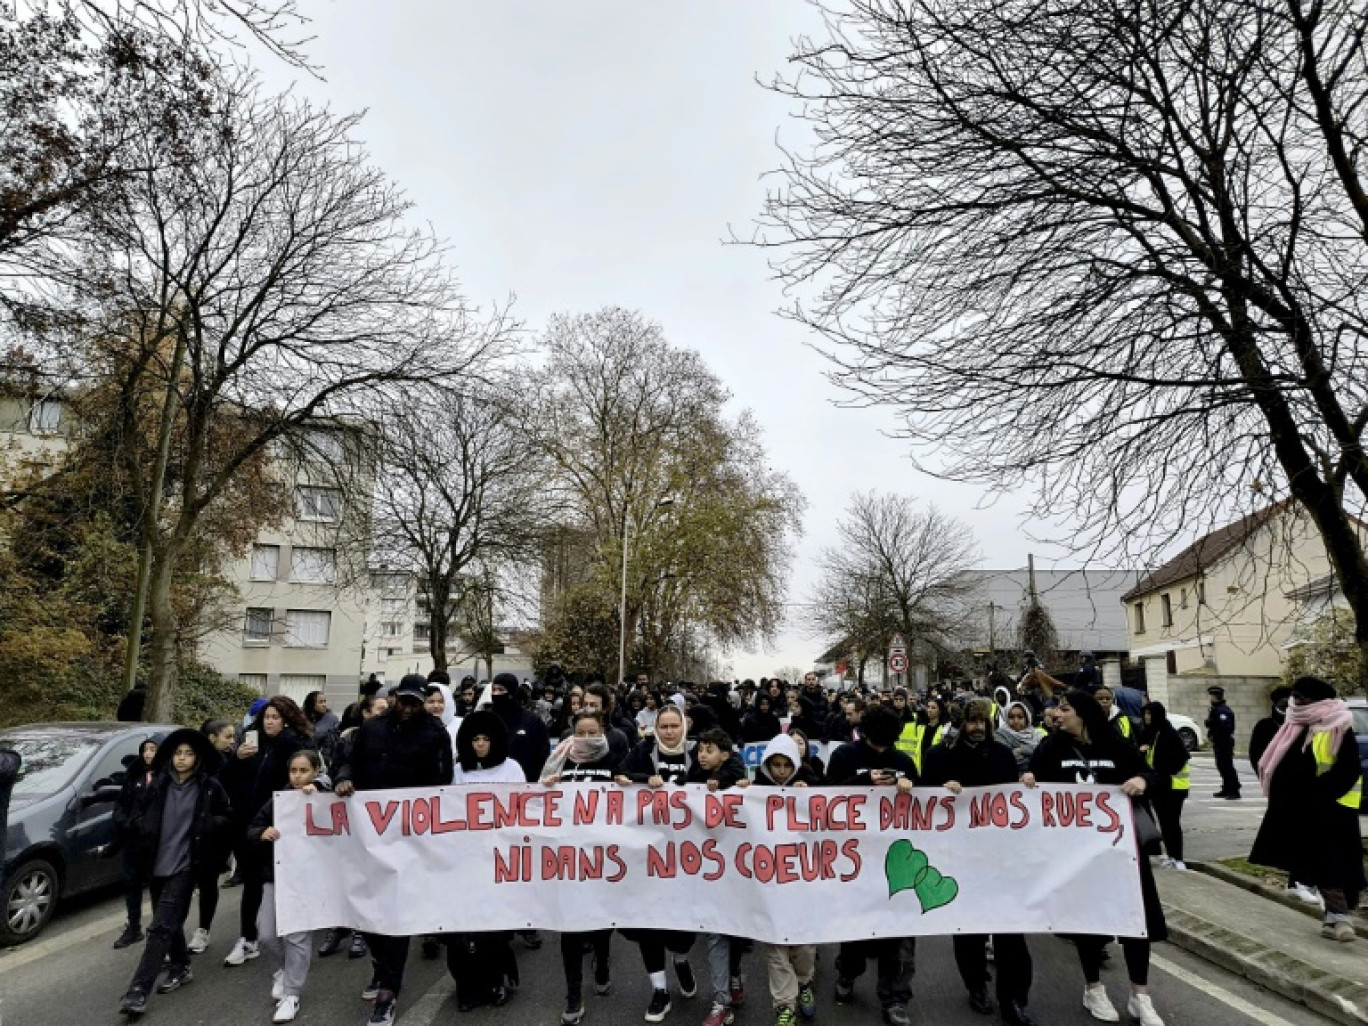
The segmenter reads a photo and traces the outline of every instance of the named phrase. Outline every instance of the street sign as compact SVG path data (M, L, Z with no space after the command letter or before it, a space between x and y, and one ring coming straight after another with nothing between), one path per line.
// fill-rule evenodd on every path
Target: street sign
M890 655L906 652L906 644L905 640L901 634L895 634L889 644L889 651Z
M905 653L900 652L896 652L889 656L888 664L890 671L897 674L906 673L908 666L908 662Z

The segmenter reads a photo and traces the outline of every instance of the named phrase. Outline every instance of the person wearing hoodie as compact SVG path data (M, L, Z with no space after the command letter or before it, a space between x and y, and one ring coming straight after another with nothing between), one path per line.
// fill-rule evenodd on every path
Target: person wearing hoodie
M952 744L938 746L928 754L922 785L944 787L957 795L966 787L1002 786L1019 782L1018 760L1010 747L991 737L992 712L987 699L975 699L966 704L961 730ZM1003 1021L1011 1026L1034 1026L1034 1021L1026 1011L1033 974L1033 962L1023 934L994 934L992 938L996 968L995 990ZM994 1007L987 990L987 936L957 934L952 938L956 964L968 992L971 1007L980 1014L990 1014Z
M509 738L509 757L522 767L526 782L535 782L551 748L546 726L535 714L523 708L522 690L516 675L504 672L496 675L490 683L490 706L503 722Z
M576 715L572 726L573 734L559 744L542 769L540 779L545 786L578 782L608 782L615 778L618 767L604 732L605 722L603 712L585 710ZM583 956L586 944L593 949L594 993L605 997L612 989L610 957L612 928L585 932L561 932L560 943L567 996L561 1019L563 1026L573 1026L582 1020L585 1012L583 998Z
M878 786L895 788L902 793L910 792L919 777L911 756L893 747L902 729L902 722L891 709L877 705L865 712L860 725L860 739L832 750L826 781L827 786ZM911 998L911 979L914 971L915 938L895 938L842 943L836 962L838 977L835 990L835 1002L845 1004L853 1003L855 981L862 975L871 956L876 960L878 977L876 990L884 1020L890 1026L909 1026L907 1004Z
M782 731L780 721L773 708L773 700L767 692L759 692L751 709L743 719L741 725L741 743L746 744L765 742Z
M1031 710L1024 702L1014 701L1007 706L995 734L996 740L1010 749L1015 758L1019 773L1027 770L1032 756L1042 736L1032 724Z
M346 799L358 791L414 787L435 787L453 782L453 754L449 736L438 720L427 714L424 705L427 681L421 674L405 675L392 693L388 711L365 722L356 732L345 763L338 768L335 779L335 794ZM373 976L361 997L375 1002L370 1021L375 1026L392 1026L410 947L410 938L366 933L365 940L372 954Z
M202 768L212 763L213 749L208 739L198 730L184 728L171 732L160 745L152 764L153 781L143 791L133 818L134 844L143 857L142 871L148 879L153 905L153 915L144 950L118 1011L133 1019L145 1013L148 996L169 955L169 973L156 990L168 994L193 980L183 926L190 912L195 882L204 865L220 860L232 811L226 793L217 780Z
M766 945L766 966L775 1026L796 1026L798 1014L806 1021L814 1020L817 1011L813 979L815 974L817 945ZM808 787L820 784L820 778L806 765L797 743L791 734L779 733L771 739L764 750L755 777L749 786L772 787Z
M282 936L278 933L274 887L274 859L268 849L261 858L265 880L263 900L258 915L258 933L262 942L281 967L274 973L271 997L277 1003L272 1023L290 1023L298 1016L300 996L308 975L312 952L312 931L302 931ZM307 795L331 790L331 782L324 772L324 763L319 751L305 747L294 754L287 765L291 788ZM274 797L259 809L249 828L248 841L258 845L269 845L279 840L281 835L274 823Z
M1190 787L1189 754L1181 739L1168 720L1165 705L1152 701L1142 708L1143 728L1139 736L1139 749L1155 776L1156 788L1151 797L1151 803L1162 837L1165 854L1163 865L1169 868L1185 870L1181 815Z
M278 695L267 700L246 732L233 757L226 760L218 777L228 793L235 813L234 831L244 841L253 815L275 792L289 789L288 764L294 753L307 745L311 736L312 726L292 698ZM240 931L238 939L224 960L225 966L238 966L259 956L257 919L264 888L264 870L260 846L248 844L237 870L244 882L240 906Z
M113 818L120 846L122 861L122 879L126 909L126 922L123 930L113 944L113 948L121 949L144 939L141 923L141 909L145 884L142 871L142 855L137 848L134 822L143 794L154 780L152 766L159 744L154 737L147 737L139 746L136 757L125 757L128 763Z
M430 682L426 688L424 705L427 712L439 720L450 736L454 755L456 751L457 737L462 718L456 715L456 707L450 686L439 682Z

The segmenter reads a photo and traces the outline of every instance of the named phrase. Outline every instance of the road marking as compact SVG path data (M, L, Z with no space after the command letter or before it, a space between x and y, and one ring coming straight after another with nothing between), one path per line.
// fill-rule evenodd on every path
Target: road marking
M410 1026L432 1026L443 1007L455 993L455 984L445 972L441 977L419 997L419 999L407 1008L400 1008L404 1022Z
M1265 1009L1259 1007L1207 980L1158 955L1152 954L1150 960L1152 965L1167 974L1221 1002L1263 1026L1295 1026L1297 1025Z

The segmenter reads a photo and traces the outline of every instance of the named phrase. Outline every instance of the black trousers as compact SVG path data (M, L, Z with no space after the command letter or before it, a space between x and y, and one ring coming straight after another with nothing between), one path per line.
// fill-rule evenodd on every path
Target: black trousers
M1225 739L1212 742L1216 766L1221 776L1222 781L1221 792L1229 794L1239 794L1241 787L1234 759L1234 744L1233 739Z
M1033 977L1033 963L1024 935L1018 934L995 934L993 938L996 969L995 990L1000 1006L1013 1001L1023 1006L1027 1005ZM971 991L986 987L988 976L986 945L988 935L954 935L953 942L955 961L965 987Z
M577 1002L582 998L584 942L588 939L593 948L595 981L601 985L610 981L610 956L612 929L580 933L562 933L559 938L568 1000Z
M837 959L837 972L841 978L853 981L864 973L869 958L875 959L878 974L876 993L882 1009L909 1002L912 996L911 979L915 972L915 938L884 938L872 940L841 943Z
M1151 805L1154 811L1161 834L1165 851L1168 857L1179 861L1183 860L1184 845L1181 823L1182 809L1188 795L1188 790L1169 790L1161 792L1157 790L1151 797Z
M211 865L199 871L197 886L199 897L199 915L198 924L200 928L210 931L220 897L219 885L220 867Z
M687 955L695 940L695 934L681 931L651 930L624 930L622 935L638 944L646 973L663 972L666 968L666 950L677 956Z
M1086 982L1092 984L1100 981L1104 949L1110 938L1096 935L1080 935L1072 937L1076 945ZM1147 986L1148 980L1151 941L1141 938L1120 938L1130 982L1138 986Z
M401 991L411 937L397 937L368 933L363 934L371 952L374 975L382 991L388 991L397 996Z
M194 888L194 872L187 870L170 877L153 877L149 884L153 905L152 923L147 932L147 940L129 989L150 993L168 953L172 966L181 967L189 965L190 958L183 931L184 924L189 915Z
M143 894L144 890L143 861L130 844L126 843L122 851L121 875L127 922L132 925L140 925Z

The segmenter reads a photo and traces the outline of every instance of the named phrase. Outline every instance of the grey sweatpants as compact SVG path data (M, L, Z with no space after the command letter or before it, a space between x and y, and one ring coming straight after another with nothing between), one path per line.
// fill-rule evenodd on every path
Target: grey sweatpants
M275 960L280 963L282 971L282 988L285 996L299 997L308 975L312 953L312 932L306 931L280 936L276 927L276 908L274 898L274 884L269 882L264 885L263 899L257 917L259 940Z

